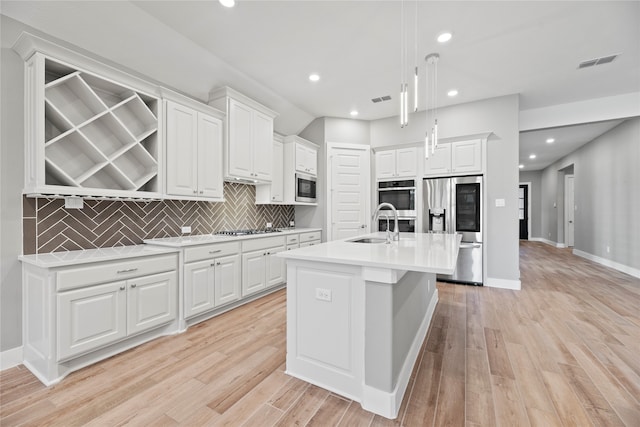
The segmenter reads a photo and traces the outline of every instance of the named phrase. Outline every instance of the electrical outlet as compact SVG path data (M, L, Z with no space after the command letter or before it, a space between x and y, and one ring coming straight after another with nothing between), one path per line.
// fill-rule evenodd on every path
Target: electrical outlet
M182 234L186 234L191 233L191 226L182 226L181 229Z
M332 292L330 289L316 288L315 291L315 295L316 299L323 301L328 301L329 303L332 299Z
M292 221L290 221L289 226L291 227L295 227L295 223L292 219Z
M266 228L272 228L272 224L271 222L267 222L266 224Z

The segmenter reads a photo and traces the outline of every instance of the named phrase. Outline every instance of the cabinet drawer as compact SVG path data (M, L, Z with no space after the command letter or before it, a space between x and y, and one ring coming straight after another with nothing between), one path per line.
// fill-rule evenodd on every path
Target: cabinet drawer
M321 234L320 230L315 232L311 232L301 233L300 236L300 242L302 243L321 239Z
M57 290L62 291L102 283L118 281L140 276L165 272L177 269L177 254L169 254L169 255L146 257L141 257L132 259L112 261L93 264L81 267L63 270L57 272Z
M297 234L293 234L291 235L287 235L286 238L286 244L288 245L295 244L299 243L299 235Z
M272 248L280 246L285 246L285 236L277 236L279 237L256 238L257 239L246 240L242 242L242 252L251 251Z
M289 250L298 249L300 247L298 243L294 244L290 244L286 246L286 250L288 251Z
M184 262L186 263L225 256L239 253L240 249L240 242L229 242L227 243L220 243L191 247L189 247L184 250Z
M300 248L317 245L321 243L320 240L315 240L313 241L301 242L300 244Z

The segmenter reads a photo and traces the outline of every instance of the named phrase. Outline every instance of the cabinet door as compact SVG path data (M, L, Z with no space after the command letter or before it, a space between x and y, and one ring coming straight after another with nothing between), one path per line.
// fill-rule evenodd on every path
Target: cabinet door
M283 245L279 247L273 248L267 250L266 263L266 286L269 287L283 283L286 279L286 266L285 259L277 256L276 253L283 251L286 249Z
M246 296L264 289L265 285L266 259L266 250L260 250L242 254L242 297Z
M425 159L425 175L434 176L451 173L451 143L441 144L435 149L435 153L430 153L429 159Z
M417 174L417 149L413 147L396 150L396 177L410 177L415 178Z
M308 174L317 175L317 150L306 146L302 144L296 143L295 146L295 165L296 171L302 172Z
M198 171L196 167L198 163L197 140L197 112L187 107L168 101L167 106L167 133L166 137L167 157L167 194L193 196L197 194Z
M141 277L127 281L128 291L127 316L127 331L128 335L138 333L169 322L176 318L177 304L177 289L176 272L170 272Z
M127 294L125 281L111 283L59 293L57 297L57 314L58 360L64 360L76 355L82 354L122 339L126 336Z
M273 169L271 187L271 202L283 202L284 198L284 182L283 178L284 174L284 154L283 143L274 140L273 147Z
M469 141L460 141L452 143L451 151L452 169L453 172L482 172L481 140L473 140Z
M396 158L396 154L395 150L384 151L376 152L375 158L376 172L376 179L382 179L395 177L396 172L395 168Z
M307 148L307 154L308 152L307 161L307 166L309 170L308 173L314 176L317 176L317 150L312 148Z
M272 181L273 141L273 119L259 112L254 111L252 125L253 123L253 151L248 153L253 153L253 170L255 178L264 181Z
M198 120L198 195L205 197L222 199L223 195L222 142L222 123L219 119L204 114L198 113Z
M252 121L253 109L231 99L230 98L228 112L228 124L229 122L227 151L228 160L228 173L231 175L253 179L253 161L252 154L253 150L252 135ZM271 132L269 139L271 144L272 134Z
M215 307L239 300L241 296L241 259L240 255L234 255L223 257L216 259L215 274Z
M184 313L185 318L208 311L214 308L215 304L215 276L214 259L188 263L184 265Z

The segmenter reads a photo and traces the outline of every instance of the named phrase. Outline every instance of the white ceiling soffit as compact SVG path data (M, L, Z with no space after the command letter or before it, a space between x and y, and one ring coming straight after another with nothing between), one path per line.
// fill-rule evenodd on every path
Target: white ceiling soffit
M531 131L521 132L519 142L519 163L525 166L520 171L531 171L543 169L607 132L622 123L625 120L611 120L600 122L544 129ZM550 138L554 138L554 142L549 144L545 141ZM533 159L528 158L531 154L535 154L537 158Z
M283 134L297 133L316 116L347 117L353 108L359 111L358 119L370 120L398 115L396 97L399 84L400 1L238 1L233 9L224 8L216 1L143 1L39 2L2 0L2 12L11 17L205 101L211 88L227 84L279 112L275 128ZM518 93L522 110L640 91L640 2L594 1L542 2L534 1L488 2L480 1L419 1L418 5L418 64L424 72L424 55L433 52L440 53L438 101L441 106ZM620 54L613 62L577 70L580 61ZM441 46L434 38L443 30L454 32L453 40ZM408 20L410 68L414 65L412 18ZM370 99L389 94L393 100L374 104ZM307 77L312 72L320 73L320 81L312 84ZM448 98L445 92L454 87L460 91L456 98ZM416 3L407 1L405 7L412 17Z

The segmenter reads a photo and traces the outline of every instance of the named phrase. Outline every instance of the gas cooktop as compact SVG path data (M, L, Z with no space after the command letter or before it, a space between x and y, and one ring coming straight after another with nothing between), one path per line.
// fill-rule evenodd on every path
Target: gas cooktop
M280 232L280 230L273 228L268 229L252 229L230 230L225 230L216 232L215 234L218 235L239 236L246 235L273 233Z

